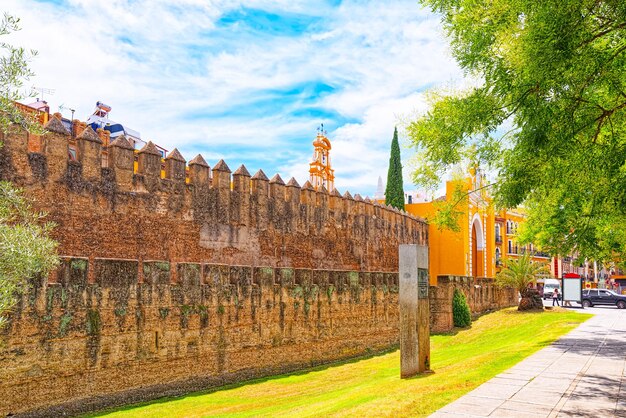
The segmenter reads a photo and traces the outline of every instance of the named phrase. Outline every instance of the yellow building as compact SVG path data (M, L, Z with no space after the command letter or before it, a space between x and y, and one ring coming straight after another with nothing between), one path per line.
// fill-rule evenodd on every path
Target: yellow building
M522 246L517 243L517 231L520 224L524 222L525 214L519 209L495 213L491 198L487 192L485 176L480 169L471 169L469 178L461 180L455 180L446 182L446 195L432 202L405 204L405 210L414 215L432 220L436 210L438 200L448 200L453 198L455 190L460 187L461 191L467 195L467 199L462 199L455 209L461 213L458 222L459 231L455 232L448 229L440 229L430 221L429 230L429 271L431 283L435 284L437 275L450 275L484 277L494 277L508 258L518 257L525 251L537 251L532 245ZM533 258L536 262L550 263L550 256L544 253L536 252Z

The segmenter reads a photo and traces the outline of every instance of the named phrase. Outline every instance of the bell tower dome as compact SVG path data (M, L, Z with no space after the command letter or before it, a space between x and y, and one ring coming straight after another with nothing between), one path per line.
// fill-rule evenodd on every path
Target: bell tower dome
M325 136L327 135L322 123L318 130L317 135L313 143L314 148L313 159L310 165L310 181L314 188L318 191L323 185L328 191L332 191L334 187L334 171L331 167L331 162L329 152L331 149L331 145L329 139Z

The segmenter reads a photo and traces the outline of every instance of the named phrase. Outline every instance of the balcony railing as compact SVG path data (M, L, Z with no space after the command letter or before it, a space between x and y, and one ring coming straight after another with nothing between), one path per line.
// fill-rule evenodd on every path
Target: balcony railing
M520 248L514 245L514 248L513 246L509 252L508 250L508 254L517 255L522 255L528 253L529 253L534 257L549 258L551 257L549 253L545 252L533 251L528 250L530 249Z

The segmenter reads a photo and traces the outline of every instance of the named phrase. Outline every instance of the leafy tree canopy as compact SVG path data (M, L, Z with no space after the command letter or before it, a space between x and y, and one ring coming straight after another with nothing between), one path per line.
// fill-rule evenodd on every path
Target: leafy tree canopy
M422 164L414 174L414 180L420 185L435 186L449 167L469 159L494 170L498 176L493 191L498 207L513 207L524 204L529 212L528 226L523 237L556 254L566 254L573 250L596 259L608 259L626 252L626 2L619 0L568 0L539 2L532 0L496 0L485 2L466 0L421 0L440 16L451 44L452 53L468 77L477 80L473 87L459 92L431 93L431 110L408 126L408 133L418 150Z
M19 190L10 182L0 181L0 328L6 322L5 314L14 306L16 294L27 288L29 279L46 274L59 263L55 253L57 244L48 236L53 225L43 221L43 215L35 212ZM26 129L31 132L43 133L43 129L31 118L24 114L15 106L15 102L24 97L20 91L24 83L32 74L26 65L34 52L28 53L22 49L0 42L0 131L6 133L16 126ZM6 35L18 29L19 19L6 15L0 24L0 35Z
M57 244L48 236L53 225L42 221L43 215L33 211L30 205L23 196L20 190L16 189L11 183L2 181L0 187L0 327L5 322L2 314L11 309L14 302L14 296L28 286L28 280L41 274L46 274L59 263L55 253Z
M22 112L15 106L15 102L21 100L26 96L32 96L32 90L23 91L25 81L34 75L28 67L28 63L31 58L37 55L37 51L32 50L28 51L23 48L13 46L5 42L0 41L0 131L6 133L13 127L17 126L32 132L39 134L43 133L43 129L36 121L33 114L26 114ZM20 19L5 13L0 25L0 36L4 36L20 29L19 25Z

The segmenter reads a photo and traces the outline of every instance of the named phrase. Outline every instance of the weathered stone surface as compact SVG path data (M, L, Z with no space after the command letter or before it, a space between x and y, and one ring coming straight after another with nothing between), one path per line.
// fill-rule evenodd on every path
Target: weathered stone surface
M4 339L7 344L0 353L0 414L15 413L71 402L56 410L66 413L114 403L144 400L164 393L175 394L252 377L280 373L312 365L384 350L398 343L397 275L391 274L377 291L359 277L358 272L243 266L186 262L150 261L64 258L55 283L40 283L21 299ZM88 282L91 268L93 272L93 283ZM78 400L96 397L88 402ZM139 283L139 270L144 281Z
M449 331L453 329L452 308L452 301L454 289L458 289L465 294L472 315L476 315L505 307L517 306L518 300L517 292L511 288L503 288L495 284L493 279L487 278L476 278L460 276L437 276L438 286L430 286L429 290L431 331L436 333Z
M198 154L197 156L192 159L189 163L189 166L196 165L209 168L208 167L210 166L208 164L202 156L203 155Z
M69 136L71 134L70 133L60 119L56 117L51 117L47 124L43 127L48 131L58 133L60 134Z
M161 179L161 158L151 145L138 154L138 169L134 169L134 152L126 140L114 141L108 148L108 167L101 169L95 150L88 161L68 163L68 137L52 132L43 137L44 151L40 160L47 168L28 162L23 134L5 138L5 162L18 176L10 178L24 188L26 196L58 226L52 231L64 260L64 269L52 283L41 283L22 298L2 339L6 344L0 351L0 414L48 406L96 396L103 400L135 399L128 393L140 393L139 398L214 385L243 378L272 374L385 349L397 344L397 246L401 243L426 243L427 225L407 218L373 217L347 199L330 209L329 194L315 192L308 182L302 192L295 181L286 186L275 180L271 185L262 170L250 179L241 173L231 176L225 163L215 166L212 181L204 164L190 164L189 185L184 184L179 158L167 160L173 164Z

